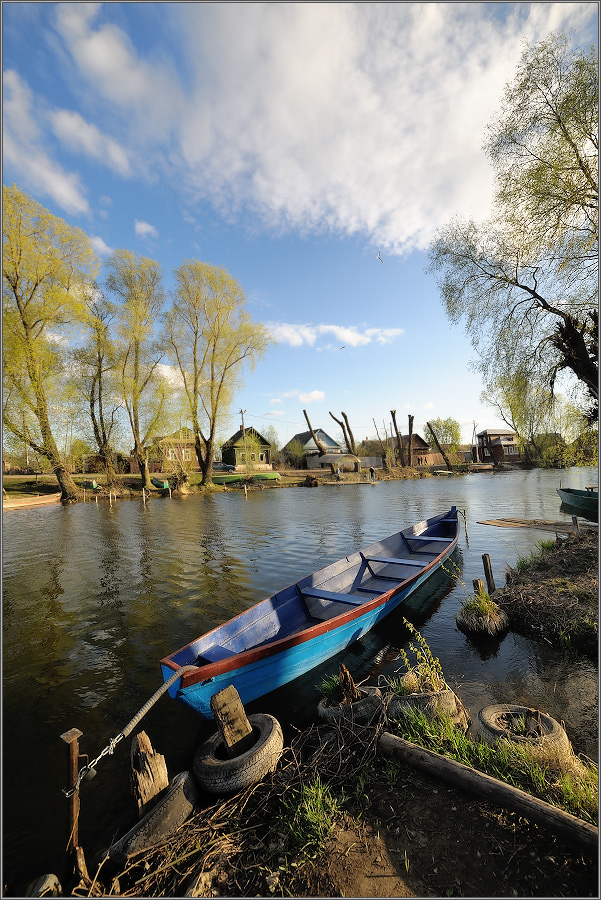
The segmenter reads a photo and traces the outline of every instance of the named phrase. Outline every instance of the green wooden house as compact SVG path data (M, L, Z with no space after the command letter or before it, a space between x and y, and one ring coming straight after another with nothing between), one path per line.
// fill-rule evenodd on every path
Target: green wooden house
M226 464L235 466L237 468L245 468L249 466L259 469L272 469L271 456L271 443L251 426L246 428L241 428L224 443L221 448L222 461Z

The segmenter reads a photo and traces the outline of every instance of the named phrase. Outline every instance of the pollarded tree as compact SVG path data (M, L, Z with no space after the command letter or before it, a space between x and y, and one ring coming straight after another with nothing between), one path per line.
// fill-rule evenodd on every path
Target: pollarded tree
M273 340L265 325L253 322L244 307L245 296L240 285L226 270L193 260L186 260L175 272L177 287L166 320L170 354L180 373L194 434L196 456L202 472L202 484L211 483L214 449L219 421L232 401L235 389L241 384L245 365L253 366L264 354Z
M164 296L160 265L155 261L126 250L117 250L110 255L106 263L108 272L107 289L119 298L117 309L118 334L116 343L117 361L123 401L127 412L134 442L134 453L145 489L151 487L148 460L148 440L156 435L162 421L168 386L158 367L166 352L157 339L156 330L160 318Z
M55 216L14 185L3 189L3 363L4 379L3 425L48 462L59 483L63 500L76 500L80 493L59 450L53 428L53 406L59 402L65 371L65 344L70 333L87 315L84 299L87 284L94 277L98 262L86 234Z
M597 64L595 54L570 51L565 37L553 34L548 40L525 50L514 82L507 86L500 115L489 129L486 147L496 170L497 188L493 220L484 224L456 221L441 229L430 250L430 271L439 272L439 285L450 320L463 323L479 355L478 366L488 384L509 371L524 371L552 390L559 370L570 371L592 399L591 419L597 416L598 392L597 269L598 248L597 215L598 193Z

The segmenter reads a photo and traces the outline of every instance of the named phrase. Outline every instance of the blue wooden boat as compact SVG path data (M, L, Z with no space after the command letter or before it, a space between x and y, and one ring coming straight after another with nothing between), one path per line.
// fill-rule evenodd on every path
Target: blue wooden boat
M293 680L336 654L368 632L374 625L402 603L435 572L456 547L459 529L456 506L447 512L411 526L319 570L292 584L186 645L160 661L164 681L168 681L180 668L189 667L169 688L170 695L193 709L204 718L211 719L210 698L228 685L235 685L243 703L247 703Z
M598 513L598 491L591 487L585 490L581 490L569 488L561 488L556 491L563 503L577 509L582 510L587 513Z

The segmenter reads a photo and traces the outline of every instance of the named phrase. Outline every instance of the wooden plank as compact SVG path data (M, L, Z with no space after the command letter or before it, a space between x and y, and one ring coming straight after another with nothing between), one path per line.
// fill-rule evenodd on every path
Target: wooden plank
M300 589L305 596L322 599L354 605L358 605L365 602L363 598L344 593L331 592L320 588L311 588L309 587Z
M456 786L473 791L506 808L515 811L530 821L542 826L596 857L598 852L598 829L592 825L543 801L536 798L525 792L462 764L425 749L394 735L385 732L380 736L379 747L385 755L393 755Z
M378 557L373 557L365 558L372 562L380 562L388 564L392 564L405 565L415 567L424 568L427 563L423 561L418 561L401 558L393 558L376 556ZM377 573L373 574L377 577Z
M232 758L245 752L251 748L255 741L252 731L252 727L246 715L237 690L232 684L211 696L210 705L229 757Z
M492 520L478 521L477 524L490 525L500 527L528 527L540 530L566 533L573 531L572 522L566 521L530 520L515 518L501 518ZM580 528L583 530L598 530L597 524L580 521Z

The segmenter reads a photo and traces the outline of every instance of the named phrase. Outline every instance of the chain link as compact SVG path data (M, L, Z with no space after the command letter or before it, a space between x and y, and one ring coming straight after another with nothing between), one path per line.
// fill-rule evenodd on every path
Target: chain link
M124 738L124 734L120 733L115 738L111 738L108 744L96 758L86 765L81 768L78 773L75 785L69 790L63 789L63 792L68 799L72 796L79 790L80 784L86 773L94 769L97 763L106 755L112 755L118 743Z

